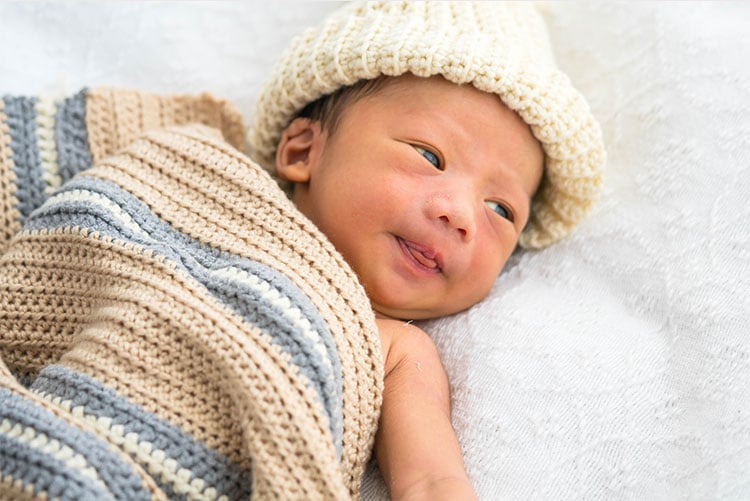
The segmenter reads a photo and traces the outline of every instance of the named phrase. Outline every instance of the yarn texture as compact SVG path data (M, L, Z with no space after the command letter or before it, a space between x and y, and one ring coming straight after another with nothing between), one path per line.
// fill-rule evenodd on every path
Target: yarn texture
M159 96L122 90L92 89L60 101L10 97L0 99L0 171L3 181L4 252L0 258L0 499L183 499L347 499L358 496L362 474L374 440L382 393L382 359L377 331L367 297L349 267L313 224L301 215L270 176L238 150L245 136L239 116L227 103L207 96Z
M544 247L564 237L588 213L599 194L605 155L600 127L581 94L575 90L568 77L556 68L543 19L532 4L508 2L462 2L371 2L350 4L335 12L318 27L309 29L294 40L278 61L258 98L248 138L252 156L269 171L274 172L274 154L282 131L305 105L344 86L383 75L397 76L409 72L422 77L440 75L456 84L470 84L483 91L496 94L529 125L545 152L545 172L541 186L533 202L530 220L520 239L520 245L529 248Z

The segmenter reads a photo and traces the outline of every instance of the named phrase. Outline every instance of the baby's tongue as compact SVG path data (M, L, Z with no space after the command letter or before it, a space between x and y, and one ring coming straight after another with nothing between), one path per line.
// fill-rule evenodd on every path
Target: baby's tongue
M434 258L429 256L428 254L418 250L412 247L409 247L412 255L418 262L426 267L431 268L437 268L437 263Z

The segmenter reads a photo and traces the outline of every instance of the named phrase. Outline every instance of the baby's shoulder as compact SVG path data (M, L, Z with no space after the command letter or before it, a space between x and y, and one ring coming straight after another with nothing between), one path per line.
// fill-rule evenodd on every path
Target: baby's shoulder
M439 355L433 341L425 331L413 323L400 320L377 318L376 322L380 335L382 351L385 362L385 370L386 374L399 363L407 359L439 359Z

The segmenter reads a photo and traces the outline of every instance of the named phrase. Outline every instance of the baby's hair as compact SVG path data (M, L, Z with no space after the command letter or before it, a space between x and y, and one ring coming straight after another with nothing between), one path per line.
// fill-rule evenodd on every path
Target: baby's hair
M309 103L296 114L294 118L307 118L321 123L322 130L331 135L336 131L340 117L347 106L362 98L373 94L379 90L390 77L382 75L374 79L367 80L363 79L351 85L342 87L330 94L325 95Z

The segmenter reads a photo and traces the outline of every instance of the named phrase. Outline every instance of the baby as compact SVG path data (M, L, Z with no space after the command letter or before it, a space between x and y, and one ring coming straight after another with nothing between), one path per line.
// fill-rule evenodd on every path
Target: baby
M398 319L425 319L449 314L470 307L486 295L517 242L529 216L531 200L539 185L543 168L543 151L526 124L494 96L467 85L459 86L438 76L427 78L407 75L381 78L375 91L364 97L351 98L336 119L333 131L327 119L296 118L283 132L276 159L278 176L294 183L293 199L298 208L319 226L354 269L368 293L377 317L385 363L384 401L376 447L377 456L393 498L460 499L470 497L471 490L462 466L460 449L451 428L447 379L434 345L421 329Z
M239 115L209 97L164 99L132 92L86 90L61 103L52 114L29 98L0 98L0 177L4 178L0 270L0 498L121 499L187 498L194 499L344 499L358 495L362 471L373 447L393 499L475 498L451 424L449 383L433 341L410 321L451 315L484 299L515 247L541 248L565 236L589 209L598 192L604 155L599 129L583 99L555 67L540 16L531 4L386 2L347 5L291 44L259 97L249 138L253 157L287 189L289 197L241 151ZM53 136L56 146L36 139Z
M349 88L333 98L347 103L339 106L336 116L298 117L283 131L276 158L277 173L281 178L294 183L293 199L297 207L321 228L355 270L367 290L375 311L388 318L424 319L450 314L471 306L485 296L517 242L529 217L531 199L539 185L543 168L543 151L526 124L495 96L468 85L456 85L439 76L422 78L407 74L397 77L381 77L370 84L371 92L365 96L353 96L358 90Z
M588 210L598 191L604 155L599 129L582 98L554 66L542 20L531 5L459 2L393 3L348 5L296 40L281 58L259 100L250 141L257 160L288 186L295 206L321 229L354 270L369 297L377 319L385 364L383 407L374 450L392 499L469 499L474 497L450 419L449 385L436 348L428 336L408 321L451 315L484 299L515 247L540 248L562 238Z

